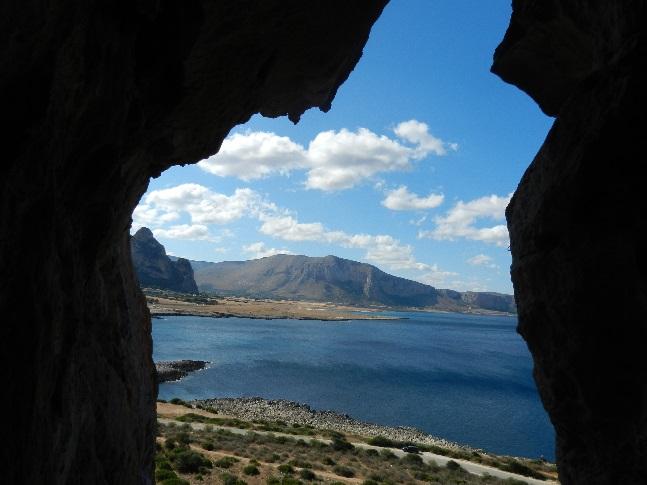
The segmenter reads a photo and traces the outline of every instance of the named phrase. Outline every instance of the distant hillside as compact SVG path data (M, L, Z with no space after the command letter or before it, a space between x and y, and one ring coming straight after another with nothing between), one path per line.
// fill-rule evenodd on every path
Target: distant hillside
M131 238L131 253L133 264L141 287L153 287L187 293L199 293L194 277L194 273L190 262L183 258L178 258L173 262L166 254L164 246L159 243L148 228L142 227Z
M371 265L333 256L315 257L288 255L276 255L269 257L247 261L231 261L216 263L191 261L199 289L207 293L281 299L324 301L355 305L382 305L396 307L421 307L452 311L485 310L516 312L513 296L494 293L462 293L451 290L438 290L431 286L388 274Z

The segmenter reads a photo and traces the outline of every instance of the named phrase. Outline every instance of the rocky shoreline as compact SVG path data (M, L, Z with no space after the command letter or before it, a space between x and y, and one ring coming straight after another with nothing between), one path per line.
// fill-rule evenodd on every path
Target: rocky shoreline
M191 372L203 369L209 363L208 361L186 360L181 360L177 361L161 361L155 363L157 374L158 383L180 380L185 377Z
M326 410L322 411L313 409L308 405L286 400L269 400L257 397L247 398L217 398L192 401L193 405L222 414L249 421L257 420L276 421L283 421L289 424L309 425L321 429L330 429L341 432L363 436L382 436L397 441L413 442L466 451L478 451L473 448L455 443L436 437L412 427L393 427L364 422L354 419L348 415Z

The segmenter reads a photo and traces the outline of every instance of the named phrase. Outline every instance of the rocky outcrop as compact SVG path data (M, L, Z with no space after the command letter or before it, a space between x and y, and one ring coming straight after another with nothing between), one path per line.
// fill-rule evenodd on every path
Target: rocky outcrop
M198 294L198 289L194 277L194 273L189 261L183 258L179 258L174 261L167 256L164 246L155 239L151 230L143 226L132 236L130 243L132 260L137 277L141 286L170 290L183 293Z
M516 1L509 29L494 58L493 71L528 92L546 112L558 117L543 145L524 176L507 210L513 260L512 274L519 315L519 331L526 340L535 360L535 378L543 401L557 432L557 459L562 484L647 484L647 353L644 349L647 338L647 261L644 235L647 231L647 201L643 194L643 177L638 176L638 167L643 158L646 94L645 3L634 1L595 2L555 0L544 2ZM610 304L608 295L614 295L614 304Z
M258 113L268 116L287 116L295 122L310 106L328 110L336 92L360 58L371 27L386 2L381 0L264 0L108 1L44 2L8 0L0 5L0 103L3 119L3 162L0 180L0 330L3 401L10 409L11 418L3 427L2 476L5 483L152 484L155 425L155 372L151 356L150 318L132 268L128 238L132 212L152 177L173 165L195 162L216 152L231 128Z
M155 363L157 378L157 382L159 383L179 380L185 377L191 372L204 369L209 362L205 361L191 360L180 360L178 361L160 361Z

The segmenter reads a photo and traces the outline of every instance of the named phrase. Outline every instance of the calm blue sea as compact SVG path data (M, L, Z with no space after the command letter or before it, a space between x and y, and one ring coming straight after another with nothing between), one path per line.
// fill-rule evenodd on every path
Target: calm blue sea
M180 381L160 384L159 395L162 399L258 396L273 399L286 399L306 403L317 409L329 409L348 414L357 419L388 425L410 425L435 435L497 453L554 459L554 433L540 401L531 375L532 361L525 344L515 331L516 318L435 313L397 313L407 320L331 322L288 320L258 320L239 318L166 317L153 320L154 360L194 359L212 361L209 368L192 374Z

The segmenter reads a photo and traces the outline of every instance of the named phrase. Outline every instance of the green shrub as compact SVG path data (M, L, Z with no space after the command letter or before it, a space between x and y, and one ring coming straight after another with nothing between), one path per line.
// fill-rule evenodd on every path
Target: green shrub
M375 457L379 456L379 452L377 450L373 449L365 449L364 452L366 456Z
M260 473L260 472L256 466L252 464L249 464L243 468L243 474L253 476L261 474Z
M322 461L323 464L333 466L337 463L334 460L329 457L325 457Z
M397 443L394 441L388 438L381 436L375 436L368 440L368 444L375 446L384 447L389 447L393 448L397 447Z
M542 480L546 480L545 476L533 470L526 465L515 460L505 464L505 465L498 467L502 470L517 474L534 478Z
M292 477L288 477L278 478L273 476L267 477L266 484L269 485L302 485L302 482Z
M208 451L213 451L215 448L215 444L211 441L206 441L201 444L201 446L202 448Z
M188 450L183 450L176 454L174 460L177 470L182 473L197 473L203 468L212 468L212 462L198 452L186 449Z
M189 484L191 483L186 480L179 478L171 478L164 480L158 485L191 485Z
M294 466L294 467L305 468L312 468L312 464L311 463L306 461L299 458L289 460L288 464Z
M221 468L227 469L231 467L231 466L239 461L239 460L233 457L224 457L215 461L214 464L216 467Z
M304 468L300 470L299 474L300 478L301 478L305 480L314 480L316 479L316 475L310 470L306 468Z
M156 466L156 468L162 470L172 470L172 466L171 465L166 458L167 457L159 456L155 458Z
M169 402L172 404L181 405L185 405L186 403L182 399L176 398L172 398Z
M378 482L375 481L371 479L367 479L362 482L362 485L379 485Z
M338 475L343 477L350 478L354 477L355 473L354 470L348 467L340 465L338 465L333 468L333 472Z
M354 446L350 443L344 438L335 436L332 440L331 447L336 451L345 451L354 449Z
M453 460L449 460L446 464L446 468L450 470L455 471L462 469L462 467L458 463Z
M183 432L177 433L175 437L175 438L179 444L180 443L185 445L189 445L192 441L190 436L188 432L184 431Z
M155 480L159 482L170 478L178 478L177 474L174 471L170 470L163 469L159 469L155 471Z
M416 454L408 454L401 458L402 462L408 465L422 465L423 461L422 457Z
M278 471L284 474L289 475L294 473L294 468L289 464L282 464L277 467Z
M225 473L221 475L221 477L223 485L246 485L248 484L244 481L239 479L234 475L227 473Z
M380 456L388 460L392 460L397 459L397 457L391 450L387 449L384 449L380 451Z
M173 439L170 438L165 441L165 447L169 450L173 450L177 445L176 441Z

